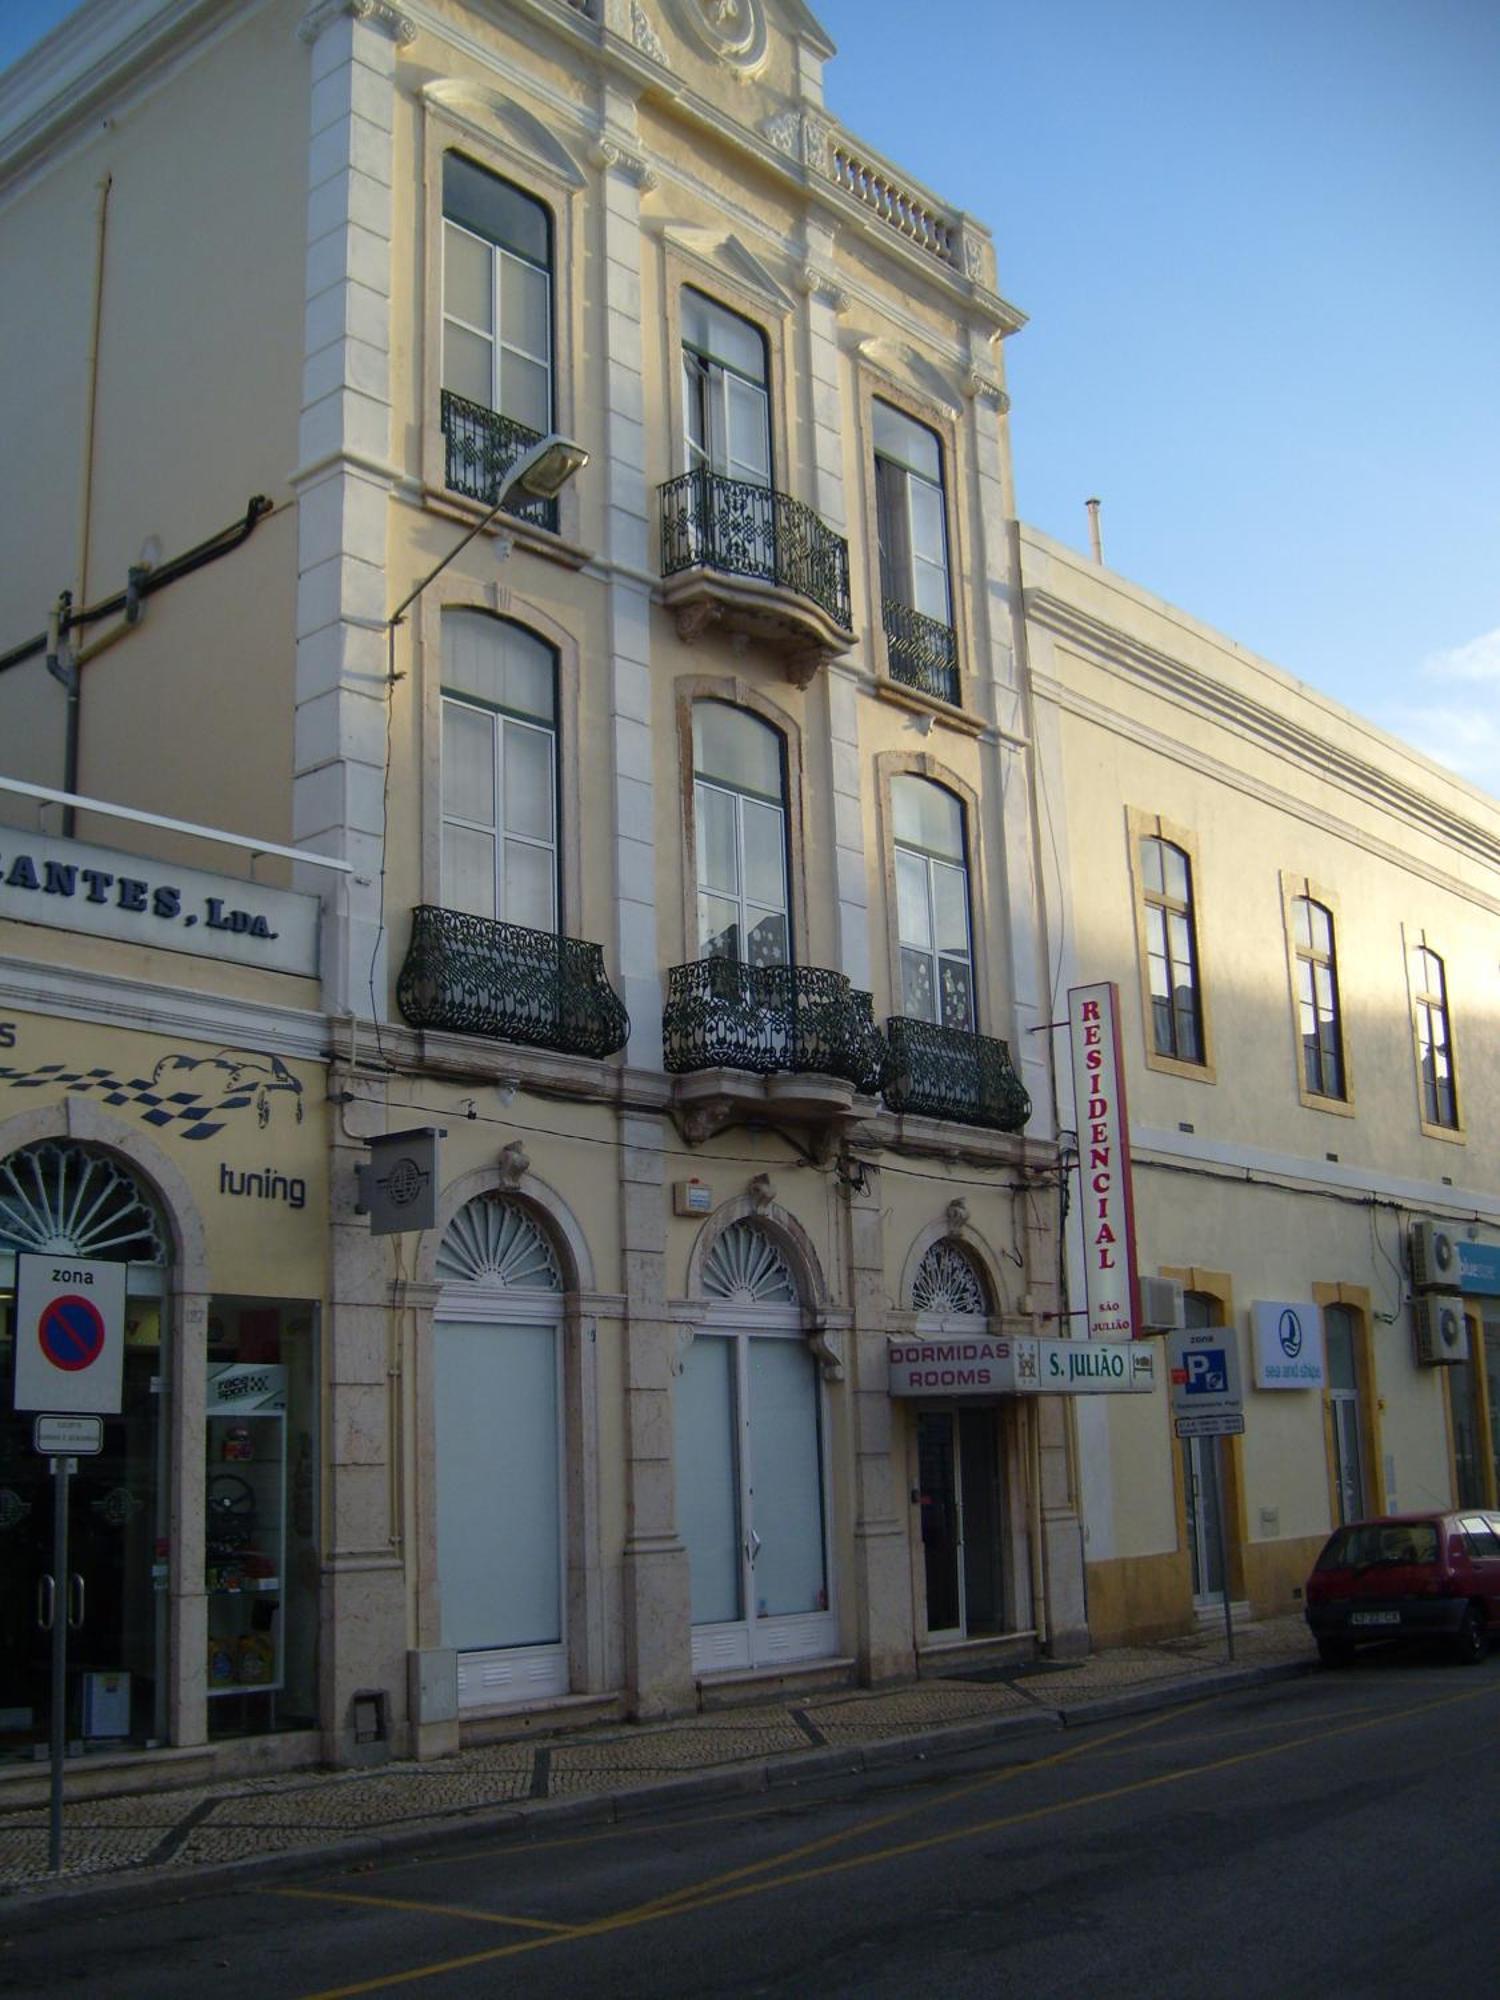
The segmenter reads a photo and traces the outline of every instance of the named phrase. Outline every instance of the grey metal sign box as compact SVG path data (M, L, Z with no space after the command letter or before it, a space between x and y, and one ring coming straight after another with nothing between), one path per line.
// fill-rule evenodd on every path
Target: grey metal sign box
M440 1181L439 1142L446 1134L445 1128L425 1127L370 1138L371 1162L356 1169L359 1189L356 1212L368 1215L372 1236L423 1230L435 1225Z

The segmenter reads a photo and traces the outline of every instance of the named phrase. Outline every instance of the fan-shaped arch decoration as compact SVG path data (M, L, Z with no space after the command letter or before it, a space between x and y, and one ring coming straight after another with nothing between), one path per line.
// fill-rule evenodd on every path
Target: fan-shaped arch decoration
M750 1222L740 1221L725 1229L713 1244L704 1265L703 1288L706 1296L742 1304L797 1304L799 1295L796 1282L785 1256L769 1236Z
M913 1283L913 1306L917 1312L947 1315L986 1315L989 1309L986 1287L977 1265L961 1247L950 1240L942 1240L929 1248L922 1258Z
M24 1148L0 1162L0 1246L15 1251L164 1266L170 1262L170 1237L160 1210L126 1166L106 1152L72 1142L45 1140Z
M437 1258L437 1273L440 1281L559 1292L565 1287L555 1250L531 1216L518 1204L479 1195L460 1208L446 1231Z

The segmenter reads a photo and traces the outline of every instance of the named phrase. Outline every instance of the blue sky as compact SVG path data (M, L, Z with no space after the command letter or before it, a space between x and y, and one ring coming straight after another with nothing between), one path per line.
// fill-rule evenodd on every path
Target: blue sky
M1500 776L1500 0L987 0L813 0L840 52L826 74L830 113L910 174L994 229L1003 292L1031 321L1006 347L1020 512L1045 532L1083 547L1087 496L1102 497L1105 558L1111 566L1498 793ZM0 64L69 9L66 0L0 0Z

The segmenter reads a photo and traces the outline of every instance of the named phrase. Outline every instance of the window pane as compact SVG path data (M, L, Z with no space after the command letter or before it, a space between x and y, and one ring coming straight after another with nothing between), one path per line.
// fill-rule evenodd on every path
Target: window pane
M962 860L964 855L962 808L954 795L928 780L896 775L891 782L893 828L897 839L953 860Z
M744 849L745 896L750 902L776 909L785 908L784 823L780 809L745 798L741 803Z
M688 1349L675 1389L675 1421L678 1516L689 1559L692 1623L732 1622L741 1617L741 1546L736 1439L738 1427L734 1388L734 1342L699 1334Z
M728 366L752 382L762 384L766 381L765 349L759 330L746 320L722 307L691 287L684 287L681 297L681 327L684 344L704 355Z
M1195 998L1191 986L1181 985L1174 996L1174 1015L1176 1034L1176 1055L1185 1061L1199 1061L1201 1053Z
M551 428L549 371L546 367L509 349L502 349L500 359L500 409L503 414L530 429L545 435Z
M451 151L444 155L443 206L445 216L541 266L550 267L550 219L543 205L507 182Z
M445 313L467 323L470 327L488 333L493 331L493 290L492 253L488 245L448 223L444 231L444 257L443 299Z
M1312 941L1310 914L1310 906L1306 898L1296 898L1292 906L1295 942L1303 949L1310 949Z
M1162 860L1162 843L1154 837L1141 840L1140 853L1143 888L1149 893L1159 895L1164 893L1164 878Z
M941 994L941 1017L944 1026L972 1032L974 1021L970 965L966 959L942 958L939 962Z
M700 955L705 958L720 958L738 962L742 960L739 904L700 893L698 900Z
M505 921L544 931L555 931L555 855L553 849L509 839L505 844Z
M720 702L708 701L695 704L693 727L696 772L780 803L782 796L780 741L775 731L744 711Z
M922 858L897 847L895 855L898 925L900 943L931 951L932 941L927 864Z
M685 352L683 357L684 373L684 413L689 468L708 460L710 441L707 407L709 384L706 368L695 356Z
M918 559L942 568L945 564L945 544L942 499L938 488L912 477L908 482L913 554Z
M902 992L902 1011L906 1017L928 1021L937 1021L937 998L934 988L934 959L927 953L904 948L901 952Z
M447 691L470 695L492 706L550 723L554 714L554 664L551 649L534 635L505 620L474 611L455 610L443 613L443 684Z
M553 800L553 742L549 733L513 721L504 725L504 801L506 830L549 842L555 839Z
M449 824L443 829L442 901L445 907L487 918L495 918L495 842L492 836Z
M1164 871L1165 893L1173 900L1186 905L1190 898L1189 879L1187 861L1182 851L1168 843L1161 843L1162 864Z
M445 321L443 341L443 387L487 409L494 407L493 350L488 340L456 325L451 321Z
M786 918L780 912L763 915L756 920L752 911L746 962L755 967L783 965L788 962Z
M494 757L494 718L486 713L453 701L443 702L442 791L444 814L491 827L495 824Z
M1331 919L1327 910L1320 905L1309 903L1308 907L1310 936L1313 945L1321 954L1332 956L1333 944Z
M1328 1383L1331 1390L1353 1392L1356 1388L1353 1314L1347 1308L1331 1307L1325 1311L1325 1340L1327 1359Z
M950 865L934 862L932 866L936 921L936 941L938 950L951 955L967 957L969 952L969 938L966 877L964 871Z
M748 1341L752 1522L760 1543L752 1570L755 1615L761 1617L826 1610L817 1366L803 1341L753 1338Z
M513 257L502 254L500 276L501 308L501 333L503 341L545 364L550 359L549 320L549 283L547 274Z
M1168 939L1174 970L1179 977L1189 972L1191 964L1191 931L1186 917L1170 911L1167 915Z
M729 794L700 784L695 791L697 850L697 882L699 887L730 897L738 897L739 883L735 834L735 801Z
M879 399L872 402L872 421L874 448L876 452L937 485L941 485L941 457L938 439L932 432Z
M727 403L728 474L761 485L769 484L770 470L768 407L764 391L728 375L725 379Z

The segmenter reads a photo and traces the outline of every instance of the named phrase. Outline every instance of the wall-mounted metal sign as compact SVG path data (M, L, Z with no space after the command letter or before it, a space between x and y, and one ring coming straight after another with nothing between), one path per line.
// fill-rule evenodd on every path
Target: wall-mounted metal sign
M1083 1394L1149 1392L1155 1385L1155 1358L1151 1348L1127 1346L1117 1341L1093 1342L1024 1336L893 1339L888 1354L888 1389L893 1397L983 1398L1003 1394Z
M443 1128L426 1127L369 1138L371 1163L357 1168L359 1194L356 1213L368 1214L372 1236L422 1230L435 1225L439 1184L439 1141L447 1134Z
M1069 989L1068 1005L1080 1188L1079 1212L1083 1241L1087 1333L1091 1340L1131 1339L1137 1328L1136 1260L1128 1118L1119 1026L1118 989L1112 981Z

